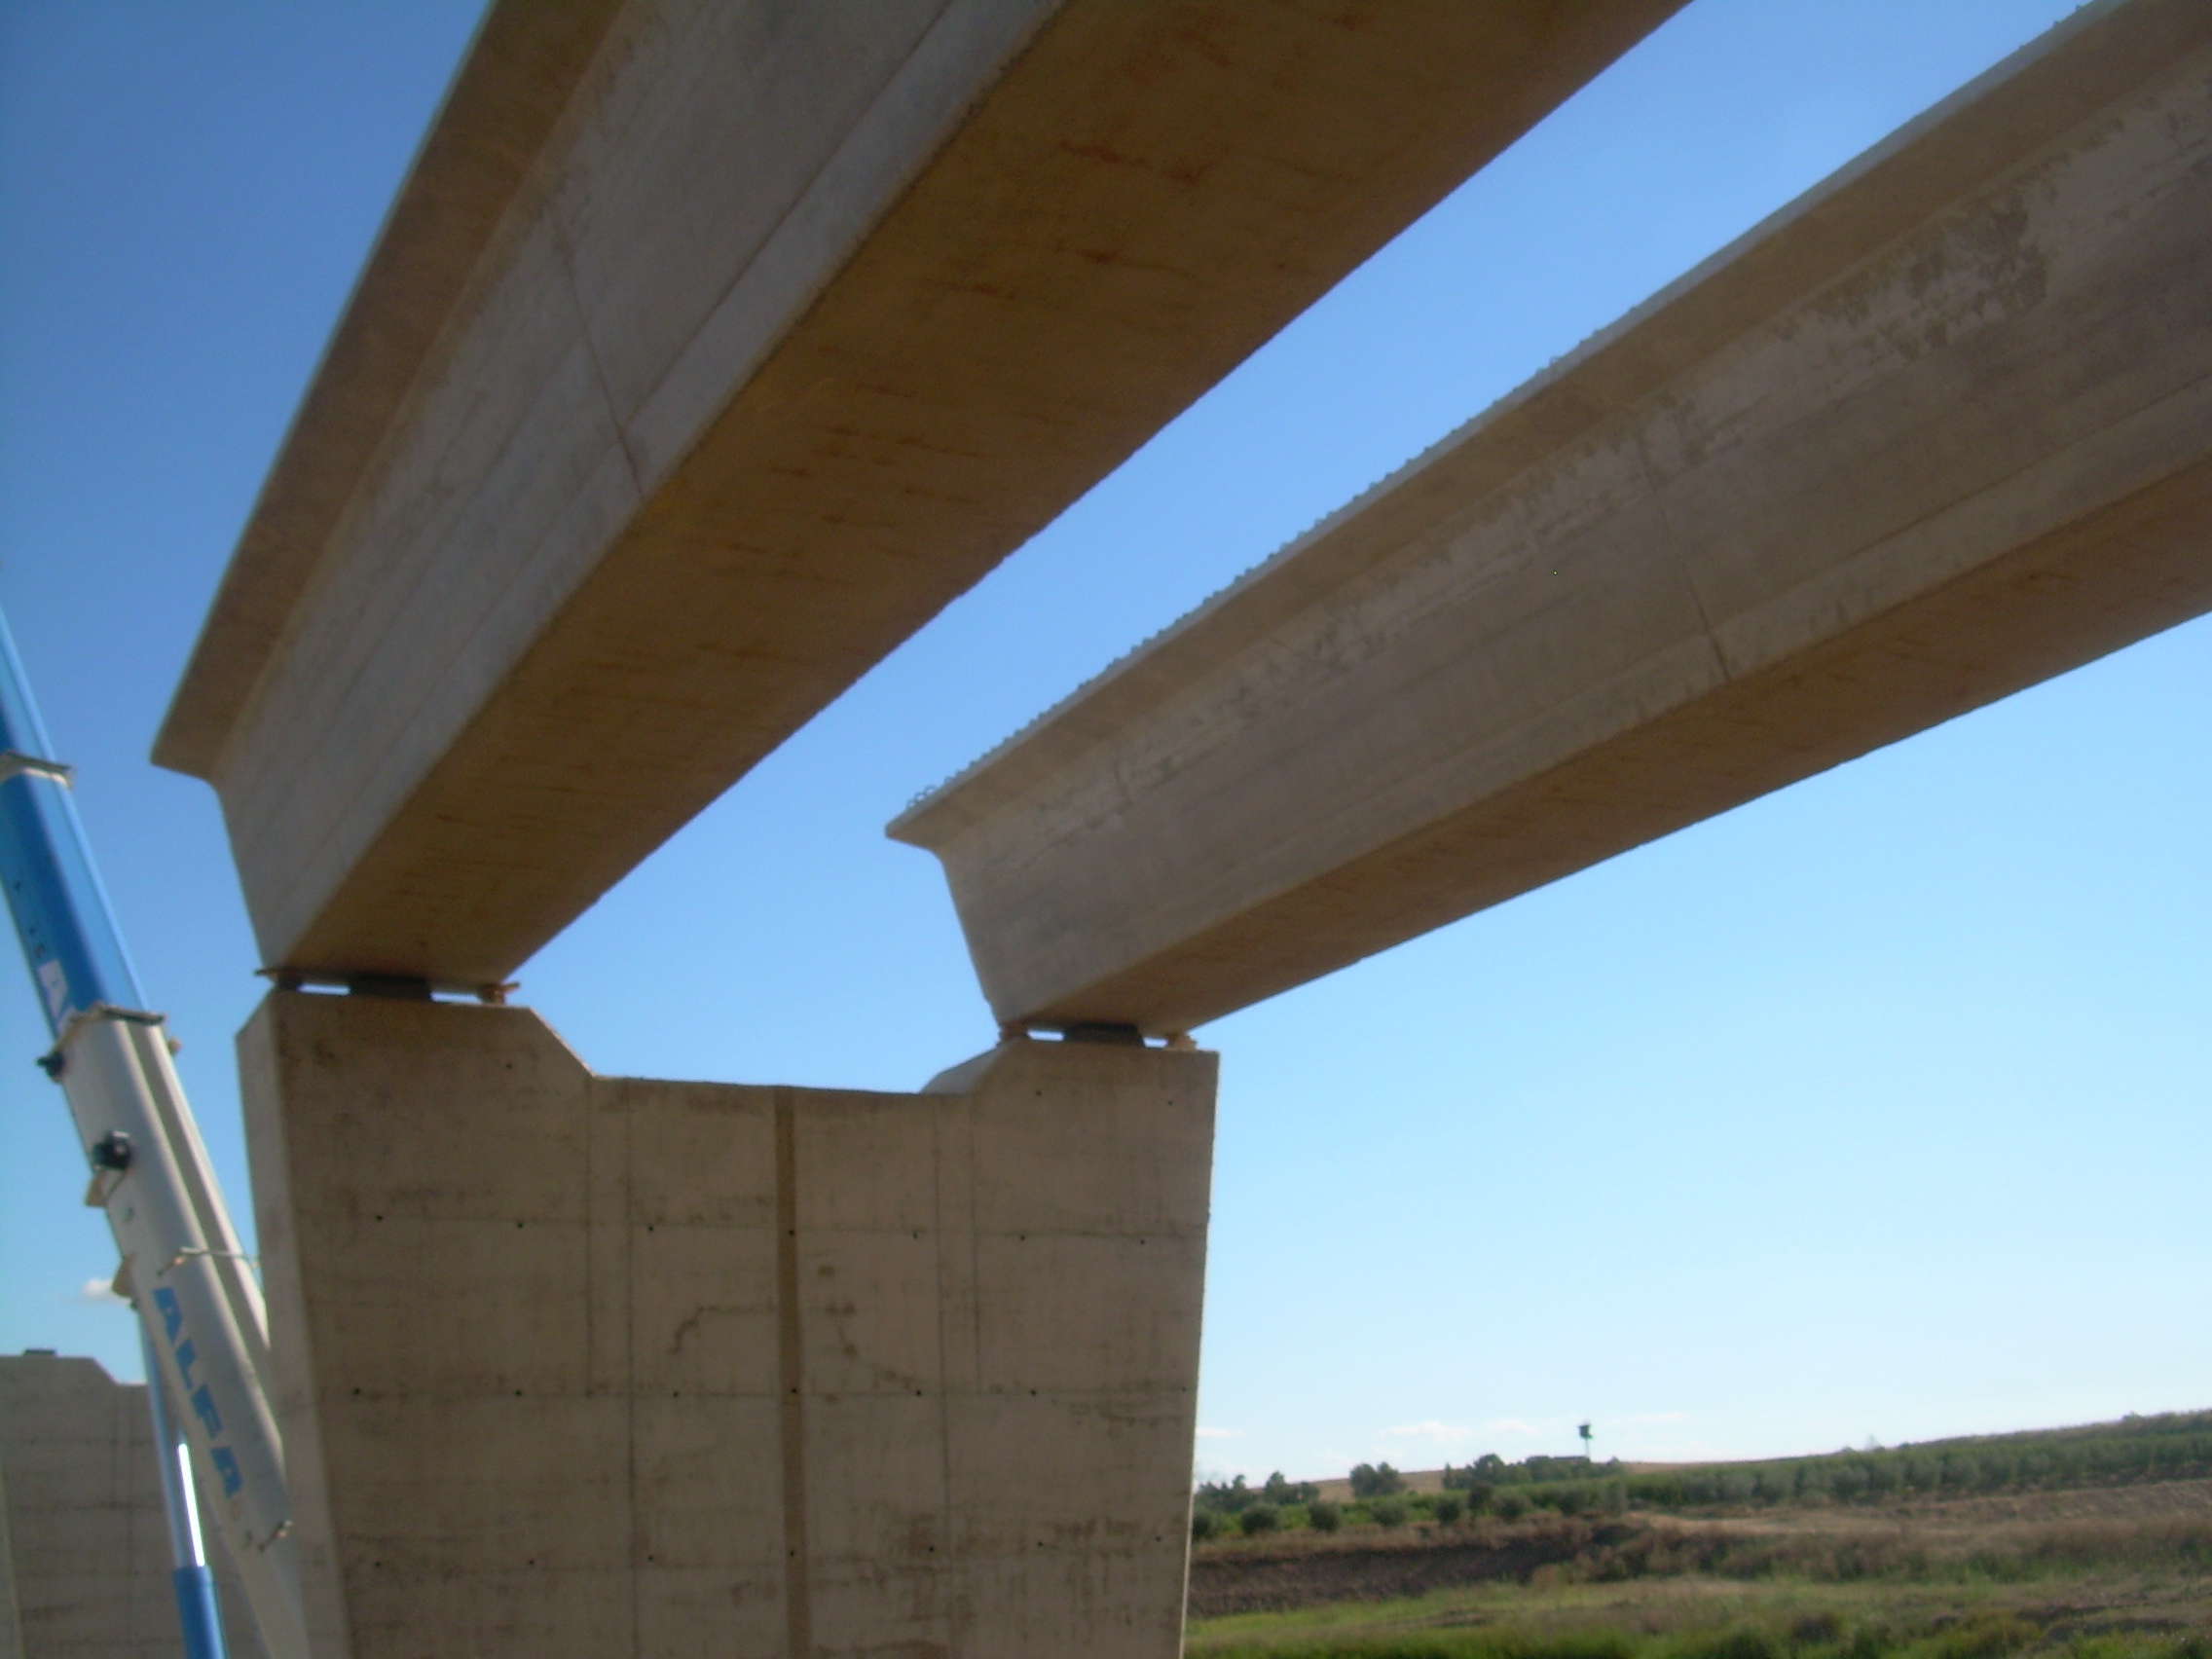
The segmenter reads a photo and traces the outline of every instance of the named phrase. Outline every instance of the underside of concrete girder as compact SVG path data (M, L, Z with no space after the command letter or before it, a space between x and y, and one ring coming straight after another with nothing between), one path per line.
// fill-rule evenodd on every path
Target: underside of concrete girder
M502 0L494 9L389 221L246 531L155 753L218 787L265 963L470 984L499 979L908 634L1046 523L1345 274L1674 10L1679 0L1355 0L1254 7L1243 0L852 0L793 6L759 0Z
M891 832L942 856L985 991L1003 1020L1187 1029L2212 609L2212 11L2194 0L2134 0L2087 9L1831 179L1347 507L899 820Z

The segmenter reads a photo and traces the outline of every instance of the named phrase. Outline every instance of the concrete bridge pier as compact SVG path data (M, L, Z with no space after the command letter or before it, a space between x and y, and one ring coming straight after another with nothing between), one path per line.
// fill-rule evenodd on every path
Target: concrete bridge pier
M240 1039L257 1208L316 1654L343 1659L424 1653L571 1655L1172 1656L1179 1650L1216 1067L1212 1053L1086 1043L1008 1042L909 1095L596 1077L528 1010L279 990L269 997Z

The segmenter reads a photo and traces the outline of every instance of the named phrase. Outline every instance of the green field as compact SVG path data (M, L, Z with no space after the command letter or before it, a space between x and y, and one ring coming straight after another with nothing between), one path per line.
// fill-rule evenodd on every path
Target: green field
M2070 1655L2077 1659L2212 1659L2212 1475L2203 1466L2209 1419L2195 1415L1880 1452L1680 1470L1589 1469L1578 1480L1526 1480L1486 1467L1480 1511L1404 1493L1382 1505L1389 1527L1350 1504L1329 1533L1305 1528L1304 1504L1284 1503L1274 1523L1248 1532L1233 1508L1195 1552L1187 1652L1195 1659L1972 1659Z
M2076 1659L2212 1659L2212 1625L2205 1622L2202 1584L2083 1583L2086 1600L2052 1584L2026 1598L2008 1588L1899 1584L1842 1586L1782 1581L1760 1584L1691 1578L1626 1591L1598 1585L1447 1592L1408 1601L1337 1604L1295 1613L1243 1615L1193 1624L1186 1652L1205 1659L1996 1659L2014 1654L2069 1655Z

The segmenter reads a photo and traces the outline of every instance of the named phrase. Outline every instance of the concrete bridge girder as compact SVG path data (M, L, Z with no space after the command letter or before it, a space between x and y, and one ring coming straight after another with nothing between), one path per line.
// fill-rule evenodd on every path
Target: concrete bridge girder
M2212 11L2185 0L2090 7L1806 196L1320 526L899 820L891 833L940 853L992 1008L1007 1021L1110 1020L1181 1031L1987 702L2212 608Z
M1669 2L1252 8L1238 0L900 0L859 40L840 7L506 1L495 7L271 481L164 734L159 757L217 784L267 960L297 971L497 981L669 833L1341 275L1673 8ZM944 858L989 996L1004 1017L1182 1029L2203 609L2212 327L2204 309L2210 16L2193 0L2096 7L1675 287L900 823ZM467 1651L1172 1654L1178 1639L1213 1088L1212 1056L1107 1044L1011 1044L914 1096L595 1079L525 1012L280 991L243 1040L258 1206L318 1640L336 1655Z
M495 6L402 195L248 526L156 749L157 760L215 783L266 966L495 983L899 643L1020 544L1334 282L1674 10L1679 0L1368 0L1318 8L1207 0L872 0L800 6L694 0L505 0Z
M497 0L393 212L257 505L160 739L156 758L216 785L265 963L286 983L494 984L800 724L1375 249L1674 11L1679 0L1354 0L1325 7L1111 0ZM1012 1044L913 1097L594 1079L524 1011L280 990L241 1040L287 1455L318 1652L756 1653L1171 1654L1179 1648L1213 1085L1212 1056L1114 1044Z

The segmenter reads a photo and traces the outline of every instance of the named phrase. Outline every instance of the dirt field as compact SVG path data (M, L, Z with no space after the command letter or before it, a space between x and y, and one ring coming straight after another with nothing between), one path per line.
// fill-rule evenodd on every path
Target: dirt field
M1338 1531L1313 1532L1300 1504L1259 1514L1253 1536L1224 1505L1206 1512L1215 1533L1193 1550L1187 1653L1201 1659L2212 1659L2212 1413L2189 1413L1811 1458L1732 1465L1635 1465L1595 1470L1596 1480L1538 1481L1480 1517L1435 1522L1426 1496L1441 1490L1443 1470L1402 1472L1411 1501L1379 1521L1365 1504L1346 1504ZM1615 1511L1635 1488L1608 1476L1678 1473L1641 1490L1662 1509ZM1321 1496L1346 1502L1349 1481L1319 1482ZM1974 1489L1974 1496L1903 1495ZM1742 1494L1708 1506L1697 1495Z
M1306 1532L1207 1541L1193 1551L1189 1606L1193 1619L1285 1611L1347 1601L1379 1602L1472 1588L1606 1576L1684 1576L1719 1561L1760 1575L1961 1574L2039 1576L2052 1571L2051 1563L2093 1561L2123 1568L2135 1549L2170 1551L2178 1541L2212 1536L2212 1479L1858 1508L1830 1506L1738 1510L1691 1518L1636 1514L1604 1519L1535 1517L1516 1525L1486 1521L1463 1527L1414 1525L1389 1534L1364 1528L1327 1535ZM2212 1580L2198 1586L2197 1599L2212 1606Z
M1887 1513L1898 1519L1942 1522L2108 1520L2148 1518L2212 1518L2212 1478L2045 1493L1998 1495L1898 1505Z
M1527 1581L1538 1568L1569 1562L1590 1545L1595 1530L1571 1523L1510 1529L1484 1529L1473 1538L1449 1529L1410 1529L1401 1536L1385 1540L1371 1532L1326 1536L1303 1532L1257 1542L1243 1540L1197 1548L1192 1559L1188 1608L1191 1618L1289 1609L1337 1601L1405 1598L1466 1585Z

